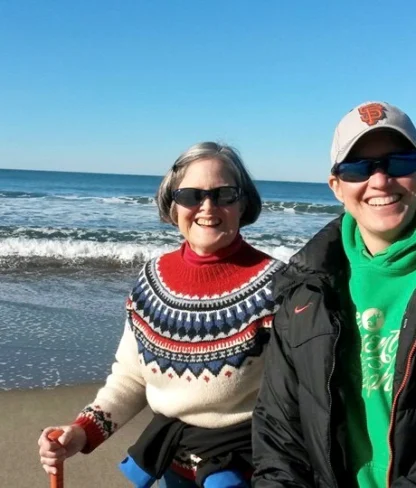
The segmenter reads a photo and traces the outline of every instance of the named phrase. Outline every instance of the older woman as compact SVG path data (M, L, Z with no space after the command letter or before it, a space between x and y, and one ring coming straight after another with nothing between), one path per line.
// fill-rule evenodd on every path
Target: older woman
M92 403L83 409L73 424L63 427L64 433L60 438L63 449L46 438L52 428L45 429L39 440L41 461L46 471L53 474L57 463L78 452L89 453L148 405L155 414L154 419L136 445L131 447L122 469L137 486L151 486L155 478L163 476L165 487L225 486L247 486L243 476L250 472L251 456L251 419L263 368L263 353L275 308L272 296L272 277L282 264L247 244L240 235L240 227L254 223L261 212L261 199L238 154L229 147L210 142L194 145L178 158L161 183L156 197L161 219L178 227L185 240L179 249L145 263L127 303L127 320L110 375Z

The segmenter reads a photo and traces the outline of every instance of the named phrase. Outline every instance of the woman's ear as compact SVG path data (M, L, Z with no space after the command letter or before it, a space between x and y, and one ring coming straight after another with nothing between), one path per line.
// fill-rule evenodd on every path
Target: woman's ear
M341 182L337 176L331 174L328 181L329 186L333 192L336 198L342 203L344 203L343 193L342 189L342 185Z

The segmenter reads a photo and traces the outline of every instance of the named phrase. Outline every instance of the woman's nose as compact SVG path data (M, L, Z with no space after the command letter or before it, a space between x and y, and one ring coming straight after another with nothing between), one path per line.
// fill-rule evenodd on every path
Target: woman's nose
M373 187L380 188L380 187L384 187L389 183L390 177L382 168L377 168L371 176L370 176L369 180L369 184Z
M209 209L215 206L212 199L209 195L206 195L201 203L200 207L205 209Z

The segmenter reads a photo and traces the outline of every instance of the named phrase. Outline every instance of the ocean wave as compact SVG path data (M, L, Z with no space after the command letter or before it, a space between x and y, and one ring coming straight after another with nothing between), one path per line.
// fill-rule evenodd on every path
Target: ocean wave
M44 198L49 197L47 193L34 192L16 191L9 191L1 190L0 193L0 198L5 198L14 199L12 198L21 199L40 198Z
M154 197L146 196L111 196L105 197L101 196L99 197L87 196L83 197L77 196L58 196L56 195L52 198L65 200L69 199L78 200L84 200L97 201L103 203L109 204L124 205L129 205L156 206L156 201Z
M294 201L263 201L263 211L268 212L288 212L298 214L323 214L338 215L343 212L343 207L337 204L329 205L313 203L300 202Z
M141 196L124 196L122 197L117 197L118 203L129 204L150 205L156 205L156 202L155 197ZM104 202L110 200L108 199L103 198Z
M177 229L173 227L167 229L154 231L148 230L129 230L106 228L73 228L8 226L0 226L0 243L12 242L17 244L21 239L25 242L28 240L38 242L42 241L57 242L75 242L79 241L84 242L113 244L111 243L140 245L151 243L158 246L163 245L176 245L182 240ZM287 245L294 247L299 247L305 244L307 240L304 236L296 235L281 234L272 232L251 231L243 233L247 240L251 242L274 246Z
M0 198L19 199L42 199L74 201L89 201L114 205L128 205L151 206L156 206L156 201L154 196L133 195L107 196L75 195L67 194L63 195L57 194L50 194L38 192L8 191L0 191ZM337 215L342 213L343 209L341 205L335 204L321 204L310 202L287 201L273 200L265 200L263 203L263 211L268 212L291 212L297 214L324 214Z
M37 269L41 270L52 269L74 268L78 269L81 267L112 270L135 267L147 260L178 248L182 239L178 236L165 236L164 240L154 236L141 236L140 242L103 242L67 239L38 239L19 237L0 239L0 269L7 270L30 270ZM286 261L305 241L291 241L282 237L277 236L272 240L262 241L256 238L246 239L254 246L279 259Z
M11 191L0 190L0 198L15 199L45 199L56 200L79 201L96 201L111 204L115 204L156 205L155 197L151 196L97 196L85 195L87 196L72 194L51 194L39 192Z
M154 240L154 232L148 231L118 230L103 228L90 229L82 228L67 228L45 227L26 227L0 226L0 239L9 239L7 238L17 239L21 238L25 239L40 240L44 239L51 240L56 240L69 239L75 241L85 241L103 243L110 242L108 243L116 242L120 243L127 242L135 242L144 240ZM176 242L177 231L167 231L159 232L157 236L158 241L163 244L167 243Z
M175 248L174 244L169 245L149 244L144 246L133 243L124 243L77 241L69 239L56 240L42 239L8 238L10 239L0 239L0 269L22 269L76 267L85 266L89 268L118 268L133 267L151 258Z

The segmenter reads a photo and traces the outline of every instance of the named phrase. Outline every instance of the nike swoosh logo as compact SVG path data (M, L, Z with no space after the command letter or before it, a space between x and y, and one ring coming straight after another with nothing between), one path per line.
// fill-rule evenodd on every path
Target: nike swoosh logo
M302 312L307 309L311 304L312 306L312 302L309 302L308 304L302 307L296 306L293 313L298 314Z

